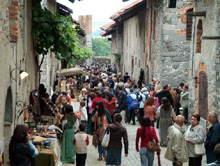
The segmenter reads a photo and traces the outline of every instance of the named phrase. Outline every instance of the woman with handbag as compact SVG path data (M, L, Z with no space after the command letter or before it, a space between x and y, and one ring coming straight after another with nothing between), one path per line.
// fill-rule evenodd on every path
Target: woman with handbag
M185 136L185 140L186 140L189 157L189 166L201 166L202 156L204 154L205 154L204 140L205 138L205 131L201 125L199 124L200 120L200 115L198 114L193 114L191 118L191 124L188 128Z
M92 142L95 147L99 146L98 147L98 151L99 155L98 161L102 161L104 157L104 160L108 159L107 158L106 149L105 151L101 145L101 144L103 137L108 125L112 123L112 120L109 112L105 107L103 101L97 101L95 104L95 108L92 115L92 121L94 125L93 136L93 142Z
M151 122L149 117L144 117L142 120L141 128L140 126L137 130L136 139L136 151L140 153L141 165L144 166L153 166L154 156L154 151L150 150L149 151L148 143L151 142L152 142L153 138L158 144L159 140L157 136L155 128L151 126ZM139 148L139 139L141 138L140 151Z
M121 159L122 143L121 141L123 137L123 139L125 151L125 157L129 156L128 155L128 137L126 128L121 124L122 118L121 114L117 113L114 116L114 124L109 125L107 129L107 132L110 132L110 137L107 149L107 158L106 165L108 165L113 166L111 165L120 166L121 164Z

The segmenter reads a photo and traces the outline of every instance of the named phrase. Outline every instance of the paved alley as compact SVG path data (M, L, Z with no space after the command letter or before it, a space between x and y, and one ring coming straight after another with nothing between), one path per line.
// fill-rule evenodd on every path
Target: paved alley
M135 145L136 131L139 126L138 124L134 125L125 124L123 125L127 128L129 140L129 154L127 158L124 157L124 150L123 148L122 157L122 166L139 166L141 165L140 161L140 157L138 152L136 152ZM93 136L89 135L90 141L90 143L88 147L88 153L87 159L86 166L105 166L105 161L98 161L98 151L92 144L92 137ZM161 147L161 156L160 154L161 161L161 165L164 166L172 166L172 163L166 159L165 160L164 156L166 149L165 147ZM158 159L156 154L155 153L154 166L158 166ZM205 156L203 156L203 163L206 163L205 162ZM66 164L62 166L69 166L72 164ZM159 138L159 132L157 129L157 134ZM186 166L189 164L185 163L184 166ZM204 165L206 164L202 164Z

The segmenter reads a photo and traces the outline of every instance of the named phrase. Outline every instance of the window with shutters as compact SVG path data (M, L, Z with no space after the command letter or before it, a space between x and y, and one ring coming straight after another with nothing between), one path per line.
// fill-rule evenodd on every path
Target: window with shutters
M187 14L187 18L186 31L186 39L187 41L191 41L192 35L192 23L193 19L192 15ZM193 12L193 9L190 9L186 12L188 13L189 12Z

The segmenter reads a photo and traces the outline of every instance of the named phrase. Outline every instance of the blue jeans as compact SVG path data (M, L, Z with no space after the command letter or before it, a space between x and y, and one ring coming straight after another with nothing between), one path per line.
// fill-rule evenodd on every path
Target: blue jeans
M99 142L98 145L98 150L99 156L106 156L107 155L106 150L105 151L101 145L101 142Z
M140 148L140 152L141 166L153 166L154 156L154 152L152 151L150 151L146 148Z
M98 146L98 150L99 156L107 156L107 154L106 150L103 150L105 149L101 146L101 142L99 140ZM106 131L104 129L103 132L103 137Z

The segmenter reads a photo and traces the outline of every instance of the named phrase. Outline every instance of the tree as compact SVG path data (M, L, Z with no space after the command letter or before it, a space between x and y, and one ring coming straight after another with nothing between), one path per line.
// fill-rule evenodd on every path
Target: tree
M40 4L41 0L32 0L32 10L33 18L32 33L34 40L34 47L35 49L38 53L43 55L43 57L50 51L55 53L57 59L67 61L69 65L73 64L76 60L80 60L86 58L90 58L93 54L92 50L80 46L79 41L77 30L73 28L73 23L71 22L72 18L70 17L65 17L61 15L52 13L47 9L45 8L43 9ZM39 67L39 69L43 61L43 59L42 59L41 63Z
M111 42L107 40L109 39L104 38L106 39L100 38L93 38L92 41L93 42L92 45L92 49L94 52L94 56L111 56Z

